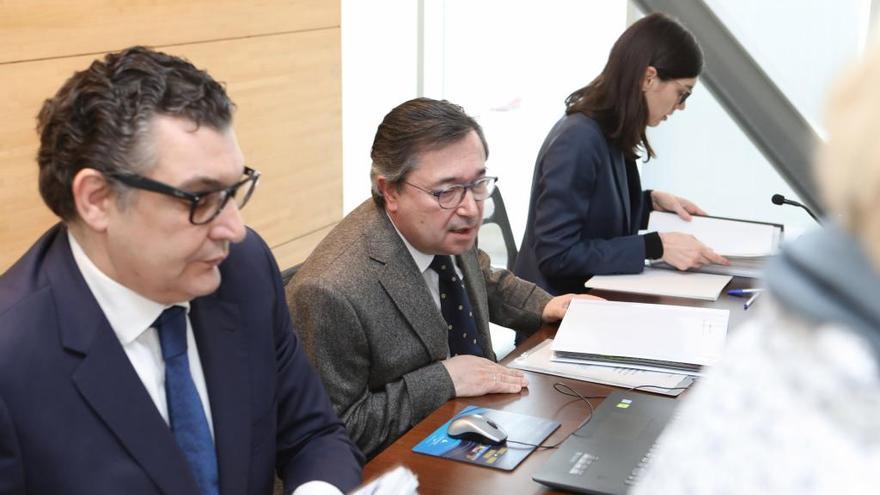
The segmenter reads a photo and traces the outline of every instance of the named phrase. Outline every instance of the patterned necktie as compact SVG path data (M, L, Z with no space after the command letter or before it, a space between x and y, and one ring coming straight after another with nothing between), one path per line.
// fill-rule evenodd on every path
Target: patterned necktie
M177 305L164 310L153 326L158 330L165 367L165 386L170 427L179 446L186 457L202 495L218 495L218 468L214 445L203 406L191 376L187 353L186 315L185 308Z
M461 354L483 355L481 348L477 341L477 332L471 304L467 295L464 283L457 275L451 257L447 255L436 255L429 267L439 274L439 285L441 313L447 324L448 332L448 343L451 357Z

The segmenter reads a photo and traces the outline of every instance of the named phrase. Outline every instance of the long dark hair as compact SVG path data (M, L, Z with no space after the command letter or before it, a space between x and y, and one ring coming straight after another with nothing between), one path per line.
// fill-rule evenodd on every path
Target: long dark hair
M702 52L696 40L690 32L675 20L661 13L655 13L647 16L631 25L614 44L604 69L590 84L573 92L566 100L566 114L582 113L597 121L609 141L617 146L629 161L639 158L638 147L642 146L647 155L646 161L655 156L645 132L648 121L648 111L641 85L647 67L653 66L662 80L698 77L703 67Z

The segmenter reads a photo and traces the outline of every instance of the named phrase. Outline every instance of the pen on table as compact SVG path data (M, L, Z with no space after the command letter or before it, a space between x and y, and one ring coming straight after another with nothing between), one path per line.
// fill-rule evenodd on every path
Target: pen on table
M744 309L744 310L748 310L761 293L760 291L755 291L751 296L743 305Z
M765 289L759 288L750 288L748 289L735 289L727 291L728 295L740 297L751 294L758 293Z

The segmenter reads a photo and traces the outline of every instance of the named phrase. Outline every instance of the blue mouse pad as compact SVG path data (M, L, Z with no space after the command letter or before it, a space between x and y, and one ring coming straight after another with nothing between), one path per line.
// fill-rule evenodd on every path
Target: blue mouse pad
M417 453L440 457L503 470L512 470L537 447L512 442L516 441L528 444L539 445L554 431L560 426L559 422L528 415L484 408L470 405L466 407L452 418L416 445L412 450ZM508 441L501 445L486 444L471 440L454 439L447 435L447 430L453 419L470 414L480 414L492 420L508 434Z

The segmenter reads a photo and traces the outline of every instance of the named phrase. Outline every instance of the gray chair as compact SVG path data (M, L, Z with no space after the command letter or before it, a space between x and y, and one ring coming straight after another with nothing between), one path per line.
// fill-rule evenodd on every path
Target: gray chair
M479 236L479 247L492 257L495 266L497 257L506 256L505 264L498 264L510 270L513 268L518 252L500 189L496 187L491 196L486 202L484 209L484 217Z

